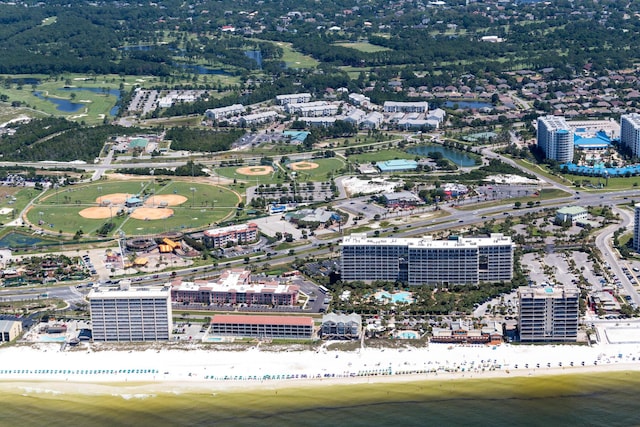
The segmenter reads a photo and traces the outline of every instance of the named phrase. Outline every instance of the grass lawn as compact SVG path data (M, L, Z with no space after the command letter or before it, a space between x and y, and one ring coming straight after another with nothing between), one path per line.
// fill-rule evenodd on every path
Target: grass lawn
M84 121L89 124L96 124L101 123L105 117L111 117L110 112L117 102L117 94L113 91L119 91L122 84L124 91L130 91L135 85L148 84L160 86L166 85L157 77L145 76L92 75L74 74L64 74L59 79L44 75L22 75L2 76L17 79L38 79L41 83L37 85L24 84L20 86L16 83L11 84L9 88L0 87L0 93L9 96L9 102L19 101L30 108L31 113L25 112L26 115L49 115L62 116L72 120ZM199 76L199 80L211 82L218 81L222 84L236 84L240 79L236 76L204 76ZM77 107L70 111L66 111L54 103L54 101L66 103L70 102ZM192 80L175 76L175 84L186 83L193 84ZM3 117L2 108L0 108L0 123ZM42 93L41 97L36 96L35 92Z
M188 200L181 205L169 207L175 212L173 216L165 219L145 221L127 217L117 217L117 208L113 208L113 220L116 225L116 230L122 229L127 235L153 234L167 231L199 228L228 219L236 212L237 204L241 201L241 197L227 188L204 184L172 180L163 185L147 180L138 181L103 181L83 186L62 188L57 191L48 191L42 199L37 200L27 214L28 221L36 225L41 223L43 228L51 232L61 231L72 234L81 229L87 235L93 234L110 219L90 219L82 217L78 212L85 208L98 206L95 200L99 197L114 193L139 194L175 194L185 196Z
M248 186L253 186L257 184L269 184L282 183L283 181L282 177L279 178L277 170L273 173L266 175L246 175L238 172L238 168L247 167L249 166L244 165L242 166L233 166L216 168L215 172L221 176L246 182Z
M292 68L315 68L319 63L318 61L311 57L303 54L293 49L290 43L280 42L276 42L276 45L283 49L283 55L282 60L286 63L287 67Z
M388 51L393 50L385 47L372 44L368 42L359 42L355 43L335 43L335 45L353 49L366 53L371 53L384 51Z
M355 154L348 157L349 161L353 162L357 162L363 164L373 162L383 161L397 159L415 159L416 155L408 153L404 151L396 149L386 149L378 148L373 151L360 154Z
M303 182L311 181L316 182L323 182L329 180L331 175L335 175L337 171L343 168L345 164L340 158L327 158L325 159L312 159L307 162L318 164L320 166L314 169L297 170L297 180Z

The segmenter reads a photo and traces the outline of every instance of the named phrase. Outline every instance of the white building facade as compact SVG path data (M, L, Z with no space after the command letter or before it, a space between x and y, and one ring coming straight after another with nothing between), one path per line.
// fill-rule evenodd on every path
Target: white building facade
M637 157L640 156L640 114L636 113L632 113L630 114L622 115L620 120L621 132L621 144L630 149L633 155Z
M562 287L521 287L518 291L520 313L518 321L521 342L576 342L577 336L579 313L579 290L574 286L566 286Z
M345 237L342 242L341 275L343 281L364 280L400 281L413 285L423 285L446 286L452 284L476 284L482 282L490 282L507 281L513 279L513 257L514 245L510 237L495 233L485 238L460 238L449 240L434 240L430 237L420 238L367 238L365 234L355 234Z
M94 341L116 341L121 342L144 341L167 341L171 338L172 324L171 296L169 287L158 287L130 288L125 284L118 288L98 288L91 291L88 296L92 325L92 335Z
M567 123L564 117L550 115L537 118L537 144L544 153L546 158L555 160L561 163L568 163L573 161L574 147L574 133Z

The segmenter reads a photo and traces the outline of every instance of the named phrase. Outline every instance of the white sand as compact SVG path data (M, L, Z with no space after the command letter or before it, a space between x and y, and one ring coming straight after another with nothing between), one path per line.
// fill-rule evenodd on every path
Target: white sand
M215 348L173 349L134 351L97 350L101 345L92 345L91 350L83 349L60 351L60 344L40 344L32 346L17 346L0 349L0 357L3 361L0 371L0 380L6 385L14 383L45 382L50 383L46 387L86 393L101 393L127 383L141 392L233 389L238 388L272 388L355 383L412 381L430 379L477 378L542 375L618 370L640 370L640 344L582 346L562 345L553 346L507 345L496 346L451 346L444 344L431 344L426 348L396 349L363 349L351 352L326 350L310 351L264 351L256 346L242 351L215 350Z

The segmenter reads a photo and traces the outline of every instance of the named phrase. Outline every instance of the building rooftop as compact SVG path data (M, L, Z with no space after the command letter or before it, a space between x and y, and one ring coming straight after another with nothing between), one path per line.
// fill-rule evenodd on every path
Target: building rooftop
M94 299L118 299L141 298L147 297L150 298L168 298L170 294L170 288L167 286L158 286L150 287L144 286L146 287L134 287L130 288L122 287L117 288L109 287L103 287L93 288L89 293L87 297L89 300Z
M557 212L558 214L569 215L576 215L586 213L587 211L584 207L576 206L568 206L558 209Z
M391 237L379 238L367 237L365 233L355 233L344 237L341 246L365 245L382 246L407 246L410 248L446 248L469 247L475 247L498 244L507 245L512 245L513 243L510 236L505 236L500 233L493 233L487 237L465 237L449 240L433 240L433 236L427 236L420 238L399 238Z
M241 324L264 325L284 325L307 326L313 327L314 323L313 318L309 317L291 316L272 316L250 315L214 315L212 318L211 323L230 323Z

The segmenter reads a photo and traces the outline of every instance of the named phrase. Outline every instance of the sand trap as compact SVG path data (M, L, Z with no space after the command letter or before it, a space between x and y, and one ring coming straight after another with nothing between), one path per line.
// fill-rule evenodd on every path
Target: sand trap
M245 175L254 176L263 175L267 175L273 173L273 167L269 166L250 166L248 167L243 167L236 169L236 172Z
M187 201L186 197L179 195L172 195L165 194L161 195L155 195L148 197L143 206L158 206L163 203L169 206L175 206L180 205Z
M174 212L172 209L160 208L155 208L141 207L135 209L130 215L131 218L143 220L151 220L164 219L173 216Z
M92 219L102 219L109 218L117 213L118 209L117 208L101 207L92 207L81 210L79 213L83 218Z
M298 162L289 164L289 167L293 170L309 170L314 169L319 167L319 164L312 162L300 161L302 162Z
M127 199L133 196L133 194L121 193L111 193L113 194L108 194L97 198L96 201L98 204L102 204L103 201L108 201L112 205L120 205L124 204Z

